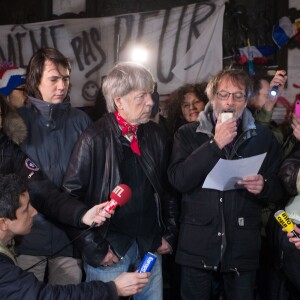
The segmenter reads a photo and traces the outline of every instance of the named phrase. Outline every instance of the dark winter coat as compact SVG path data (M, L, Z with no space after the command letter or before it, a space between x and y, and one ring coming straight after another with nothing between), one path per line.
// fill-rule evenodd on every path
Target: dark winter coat
M282 157L278 143L268 128L253 124L254 120L250 112L245 108L239 130L239 135L230 153L226 149L220 150L214 141L214 125L211 117L212 109L209 103L199 117L199 122L188 124L181 127L175 136L172 156L168 172L170 182L182 195L179 239L176 259L178 263L182 265L212 270L217 270L221 262L221 271L246 271L258 269L259 262L261 219L261 208L265 203L279 201L282 195L282 188L277 177L277 173ZM267 153L259 172L265 180L262 192L256 196L245 189L222 191L201 188L205 179L209 173L220 159L236 159L249 157L263 153Z
M10 111L4 120L3 129L0 129L0 174L7 175L5 174L15 173L24 178L28 179L29 192L31 204L40 212L57 221L68 225L85 227L81 222L81 217L87 210L87 206L80 201L59 190L47 177L39 168L34 168L27 155L23 153L18 144L18 143L22 142L26 135L26 127L16 112Z
M115 300L119 299L115 285L113 282L104 283L99 281L94 281L77 285L48 285L37 280L33 273L23 271L22 269L15 265L12 259L0 251L0 291L1 299L12 300L49 300L53 299L60 300L83 300L87 299L92 300Z
M88 116L83 112L75 108L72 108L69 101L57 104L50 104L42 100L29 97L25 105L17 110L25 123L28 133L27 137L21 145L22 149L35 164L39 166L48 177L57 187L61 186L63 176L68 164L69 158L75 144L81 133L91 122ZM22 238L21 242L17 245L17 252L20 254L46 256L52 256L70 242L70 240L62 227L54 223L42 214L38 214L34 219L33 227L30 234ZM58 254L58 256L76 256L73 247L69 246Z

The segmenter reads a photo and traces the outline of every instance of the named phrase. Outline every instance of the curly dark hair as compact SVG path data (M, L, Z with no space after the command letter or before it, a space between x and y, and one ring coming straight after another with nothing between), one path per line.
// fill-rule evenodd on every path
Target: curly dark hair
M184 99L184 96L188 93L194 93L199 100L207 104L208 98L205 91L207 85L206 81L202 83L190 84L186 84L180 87L171 93L167 107L167 120L166 125L171 134L175 133L176 130L183 124L187 122L183 117L182 110L181 106Z
M20 195L27 191L27 184L26 180L19 176L15 174L8 174L6 175L0 174L0 217L8 218L12 220L16 219L16 211L20 206Z

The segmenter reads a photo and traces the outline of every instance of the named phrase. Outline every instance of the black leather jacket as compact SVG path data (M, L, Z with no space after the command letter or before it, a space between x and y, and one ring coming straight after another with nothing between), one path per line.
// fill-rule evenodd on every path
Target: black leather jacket
M289 196L294 196L298 194L297 187L297 179L300 167L300 150L297 150L286 159L284 161L281 167L279 172L279 176L282 181L285 188Z
M81 136L73 152L64 180L63 187L69 192L85 199L84 202L90 206L107 201L113 188L122 182L122 176L120 172L120 163L123 154L121 140L120 142L121 132L113 114L107 114L84 132ZM169 151L166 137L165 139L158 125L150 121L146 124L140 125L137 133L141 155L138 159L147 177L154 188L159 225L163 232L163 236L173 248L174 247L177 231L176 221L178 213L177 202L168 183L166 171L168 161ZM108 249L108 243L103 236L106 234L109 224L102 226L94 229L79 239L75 243L81 251L87 263L94 266L98 266L106 254ZM72 238L80 232L74 230L73 234L70 233Z

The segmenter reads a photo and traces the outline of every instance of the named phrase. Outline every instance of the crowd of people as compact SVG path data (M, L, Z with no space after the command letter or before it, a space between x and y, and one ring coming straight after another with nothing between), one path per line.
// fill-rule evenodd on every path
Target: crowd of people
M98 112L90 117L83 111L72 107L70 97L71 65L67 58L55 48L41 48L31 57L26 70L7 62L0 63L0 143L1 147L0 178L0 293L7 299L117 299L124 296L133 299L182 300L295 300L300 291L298 269L300 239L291 233L284 232L273 216L279 210L286 210L295 224L294 231L300 233L296 224L300 224L300 156L299 152L300 128L300 117L294 114L286 124L275 124L271 119L278 95L282 94L287 78L285 70L278 70L270 83L267 78L251 77L242 68L230 67L221 70L207 82L185 84L170 94L166 119L159 113L159 88L153 76L146 67L134 62L120 62L113 67L102 82L98 97ZM229 187L221 189L204 187L205 180L220 160L230 161L250 158L264 154L264 159L257 173L238 178ZM110 211L106 209L111 192L120 184L127 184L133 192L128 202ZM149 251L157 257L151 272L141 273L137 272L144 257ZM270 86L278 86L279 93L275 96L270 95ZM164 294L167 284L171 291Z

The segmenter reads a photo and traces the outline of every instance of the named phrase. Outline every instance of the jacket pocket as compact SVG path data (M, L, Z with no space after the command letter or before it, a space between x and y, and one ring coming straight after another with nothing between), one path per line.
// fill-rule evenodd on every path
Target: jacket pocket
M213 210L207 206L211 205L209 203L197 201L189 200L190 201L185 201L182 203L180 221L182 223L194 225L207 225L211 223L213 219L213 216L211 212Z

